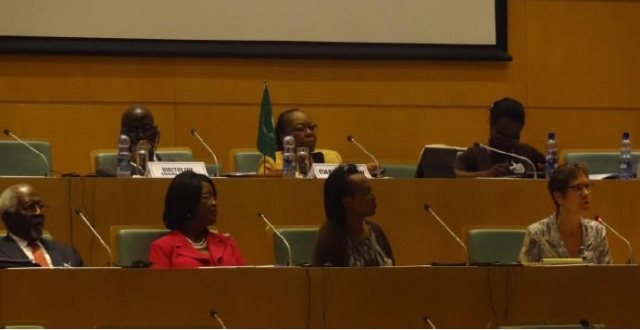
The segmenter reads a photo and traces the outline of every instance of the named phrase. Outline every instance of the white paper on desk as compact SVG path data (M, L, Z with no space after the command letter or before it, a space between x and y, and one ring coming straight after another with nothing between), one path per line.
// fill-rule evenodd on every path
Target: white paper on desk
M618 178L618 174L616 173L607 173L603 174L590 174L589 176L589 180L595 180L610 179L614 179Z

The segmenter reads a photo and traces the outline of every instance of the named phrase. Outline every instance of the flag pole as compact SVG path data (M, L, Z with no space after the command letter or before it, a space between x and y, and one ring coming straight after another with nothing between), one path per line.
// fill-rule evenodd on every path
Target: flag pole
M266 175L266 156L267 155L263 154L263 163L262 161L263 167L263 175ZM266 79L263 79L263 93L266 88L267 88L267 84Z

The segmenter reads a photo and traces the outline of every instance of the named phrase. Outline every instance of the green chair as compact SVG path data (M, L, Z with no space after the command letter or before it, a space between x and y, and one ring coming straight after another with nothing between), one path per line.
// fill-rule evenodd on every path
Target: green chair
M126 267L134 266L135 263L149 264L148 258L150 246L153 241L169 233L170 231L161 227L149 227L145 228L133 226L113 226L111 229L111 245L116 247L115 254L117 266Z
M45 230L43 232L42 239L46 240L51 241L53 240L52 236L49 231ZM3 237L7 235L7 231L5 230L0 230L0 237Z
M0 321L0 329L44 329L46 328L44 323L40 321Z
M470 262L485 263L497 263L504 264L517 263L519 254L521 249L525 234L525 230L507 229L474 229L467 232L467 245Z
M291 246L292 265L311 265L312 260L313 249L318 231L317 227L298 227L294 228L283 228L278 230ZM275 264L280 265L288 265L288 252L286 246L282 240L278 235L274 234L273 238L275 258Z
M222 165L209 164L205 164L207 172L210 177L215 177L216 175L216 173L222 174Z
M234 171L237 172L256 172L261 160L263 156L260 152L256 151L243 151L234 153L234 162L235 166Z
M612 150L603 150L599 151L595 150L590 151L588 150L567 150L563 152L564 158L564 163L576 163L583 162L587 164L589 172L589 174L596 174L619 173L619 161L620 153ZM633 173L636 173L636 167L640 159L640 152L632 152Z
M383 164L380 166L385 170L384 175L385 177L400 178L415 178L416 174L417 166L409 165L384 164Z
M0 163L0 176L44 176L48 176L52 169L52 160L50 146L50 142L36 141L24 141L29 145L44 155L48 163L48 168L42 157L31 150L26 146L16 141L0 141L0 155L2 155L2 160Z
M90 154L92 166L95 173L106 176L116 176L117 151L113 149L92 150ZM189 162L193 161L193 156L191 148L181 147L177 147L175 148L158 148L157 153L161 161L168 161Z

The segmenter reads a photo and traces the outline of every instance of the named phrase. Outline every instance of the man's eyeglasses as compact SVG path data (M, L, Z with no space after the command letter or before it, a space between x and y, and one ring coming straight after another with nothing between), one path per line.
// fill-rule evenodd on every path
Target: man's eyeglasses
M567 189L577 193L581 193L585 192L586 193L591 191L593 187L593 183L589 183L585 184L578 184L572 185L567 187Z
M25 214L30 215L31 215L35 214L39 212L42 213L46 211L49 207L49 206L43 203L29 203L31 204L24 205L18 208Z
M292 131L294 132L301 133L305 133L307 129L308 130L311 132L315 132L318 128L318 126L319 125L311 123L313 124L303 125L299 125L292 128Z

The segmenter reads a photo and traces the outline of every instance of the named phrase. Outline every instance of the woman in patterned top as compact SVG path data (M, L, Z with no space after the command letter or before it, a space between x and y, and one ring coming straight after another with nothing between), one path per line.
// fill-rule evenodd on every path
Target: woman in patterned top
M376 196L372 191L368 180L363 174L359 173L355 165L344 165L335 169L324 183L324 202L327 219L324 225L320 228L314 249L313 258L313 266L322 266L356 267L371 266L390 266L395 264L394 259L389 242L381 227L366 218L375 214L376 206Z
M556 206L556 213L547 218L530 225L527 230L519 258L521 262L539 262L543 258L581 258L585 263L604 264L611 264L611 259L604 226L595 221L583 218L590 206L592 185L589 180L586 164L580 163L578 164L565 164L558 167L552 174L548 182L548 189Z

